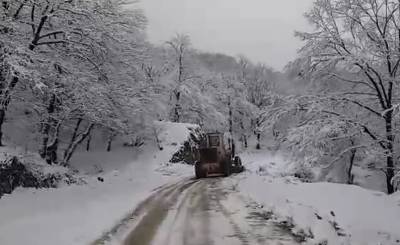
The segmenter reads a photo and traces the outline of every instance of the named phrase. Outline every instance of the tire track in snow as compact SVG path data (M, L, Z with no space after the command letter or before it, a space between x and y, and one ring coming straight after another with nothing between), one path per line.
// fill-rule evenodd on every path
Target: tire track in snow
M144 216L126 238L123 244L128 245L150 245L157 233L158 229L164 220L167 216L170 210L177 202L179 197L185 190L189 189L189 188L198 181L193 180L186 183L173 185L174 186L166 191L161 190L157 192L159 196L147 206L150 206Z
M119 221L113 228L106 232L99 238L91 243L91 245L101 245L108 244L113 238L126 231L130 227L137 221L145 216L148 211L158 200L170 195L175 191L178 187L189 180L187 179L175 183L169 184L155 188L153 191L156 191L143 201L128 215ZM192 182L187 183L191 184Z
M258 204L240 194L237 188L238 184L237 182L229 183L230 182L220 183L226 187L224 188L219 187L225 199L218 199L222 209L225 209L224 213L231 218L233 222L237 224L239 230L242 230L241 234L246 236L249 240L249 244L272 245L296 245L300 244L294 236L280 225L277 221L274 220L274 213L270 211L265 210ZM238 211L232 212L231 210L235 209ZM246 233L242 231L246 229ZM238 226L242 225L242 227Z
M210 238L210 216L208 212L210 210L209 203L209 196L206 180L203 180L198 188L191 192L190 195L189 203L187 203L188 208L184 220L184 228L182 241L183 245L213 245L214 243ZM199 239L195 239L196 234L201 234Z
M176 236L175 231L176 227L179 227L180 223L183 223L183 228L184 232L182 232L182 238L183 244L187 244L184 241L188 235L193 237L195 233L187 219L191 218L191 214L193 214L193 198L198 196L199 192L199 188L203 185L201 180L199 180L188 189L185 192L182 197L177 204L176 209L173 209L173 213L174 213L172 222L169 226L169 230L165 244L165 245L170 244L176 245Z
M110 236L121 234L125 234L123 242L117 244L130 245L245 245L299 244L297 242L293 242L290 235L281 233L276 224L259 216L255 209L249 206L248 200L243 197L229 185L225 185L221 178L198 180L188 179L158 188L153 194L139 205L132 214L127 217L118 225L94 244L98 245L103 244L110 240ZM131 231L128 233L129 226Z
M225 191L222 190L220 186L217 186L217 182L212 182L211 184L211 188L214 189L214 193L211 195L211 199L214 203L217 209L220 213L222 213L225 218L229 223L233 229L234 233L231 237L236 237L241 243L241 245L259 244L257 243L259 242L252 241L251 237L249 236L248 232L244 232L232 217L232 215L229 210L225 208L223 204L221 203L221 199L222 197L226 197L229 193Z

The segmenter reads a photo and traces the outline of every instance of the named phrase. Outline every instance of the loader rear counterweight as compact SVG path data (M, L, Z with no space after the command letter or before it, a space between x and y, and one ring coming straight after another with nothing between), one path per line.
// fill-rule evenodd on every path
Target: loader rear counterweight
M223 134L219 133L208 133L203 142L202 141L198 150L198 160L195 164L195 170L196 178L204 178L204 177L220 175L226 177L230 175L234 172L239 172L243 171L243 167L241 164L240 158L237 156L232 156L232 150L230 146L225 145L224 140ZM240 166L236 165L240 162Z

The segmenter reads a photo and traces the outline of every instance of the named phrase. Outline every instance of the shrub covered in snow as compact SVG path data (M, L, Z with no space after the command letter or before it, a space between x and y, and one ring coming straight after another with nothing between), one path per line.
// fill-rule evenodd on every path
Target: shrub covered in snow
M26 164L21 161L18 157L14 156L7 159L0 163L0 197L6 194L10 194L18 187L45 188L54 188L58 186L58 184L62 182L68 184L75 183L78 181L73 176L65 171L55 171L51 172L47 171L41 171L39 165L31 164Z

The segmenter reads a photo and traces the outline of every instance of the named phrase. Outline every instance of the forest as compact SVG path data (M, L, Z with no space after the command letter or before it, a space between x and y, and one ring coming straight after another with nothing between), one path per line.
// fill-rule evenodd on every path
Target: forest
M169 120L175 122L196 123L210 129L224 130L228 121L228 103L234 110L235 131L245 140L256 129L257 113L264 105L282 75L263 64L253 64L245 57L236 58L225 55L202 52L191 46L190 37L184 34L178 34L165 42L164 46L154 46L147 41L145 32L146 18L141 10L124 1L2 1L1 44L1 101L0 134L1 142L8 141L35 148L49 164L67 165L77 147L90 139L92 134L102 134L110 144L116 135L129 135L138 144L153 120ZM8 125L12 125L25 135L13 137L15 132L8 132ZM27 138L33 142L29 145Z
M177 34L162 45L152 45L146 38L146 15L133 3L121 0L76 1L70 0L2 0L0 11L0 144L18 144L38 153L47 163L67 166L76 149L83 147L90 151L90 139L97 134L104 138L105 148L111 150L112 141L118 135L127 135L132 144L138 144L150 137L154 119L197 124L208 130L226 131L231 121L234 135L244 147L261 149L262 138L273 139L281 148L290 152L298 167L299 174L312 178L322 178L344 183L354 184L353 165L384 173L388 193L393 193L397 186L399 153L398 148L399 120L398 122L400 47L400 10L397 1L376 1L318 0L305 16L316 29L310 33L296 32L304 44L297 58L288 64L282 72L275 71L266 64L254 63L242 55L236 57L196 50L187 34ZM319 176L311 176L313 167L321 170ZM250 138L258 139L252 146L248 143Z

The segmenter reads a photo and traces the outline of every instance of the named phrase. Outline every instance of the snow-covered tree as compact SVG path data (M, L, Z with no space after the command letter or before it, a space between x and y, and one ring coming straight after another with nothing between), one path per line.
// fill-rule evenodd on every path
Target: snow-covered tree
M256 149L261 149L261 134L262 132L261 127L262 127L261 123L262 119L260 113L263 108L269 105L270 99L272 93L276 92L276 88L277 78L276 73L272 69L261 63L254 65L249 59L242 55L238 57L238 66L237 75L238 79L242 82L245 87L245 93L247 97L247 102L254 106L246 110L252 110L252 115L249 130L253 131L257 139ZM244 139L247 138L243 136Z
M182 34L178 34L166 43L172 49L175 62L176 62L177 72L176 83L175 87L172 92L175 102L173 109L172 116L172 120L175 122L180 122L181 118L181 92L182 87L187 80L190 79L189 74L187 67L187 57L190 50L190 39L188 35Z
M143 107L146 94L138 92L144 90L144 80L138 67L144 57L144 40L143 29L147 23L141 11L126 8L127 2L118 0L84 1L10 1L3 4L2 15L2 28L7 31L1 33L7 42L6 50L14 47L21 52L12 52L14 57L18 55L20 59L7 57L7 52L3 52L6 61L12 60L16 65L12 66L5 64L2 74L6 74L2 94L4 101L0 115L4 115L10 101L11 91L22 81L28 81L32 92L32 97L28 100L40 116L40 129L42 140L40 153L50 163L56 161L60 132L66 127L71 129L71 136L62 162L67 163L71 154L90 132L94 125L113 129L118 132L126 130L130 118ZM30 67L31 73L23 71ZM83 131L79 128L83 126L87 127ZM21 62L23 57L27 62Z
M299 75L312 80L314 94L303 103L294 103L307 112L314 111L319 111L296 127L310 130L336 144L342 144L337 137L345 137L350 144L343 144L347 146L342 152L348 152L357 147L362 147L374 152L385 164L376 167L385 172L388 193L394 193L394 187L392 182L397 166L395 158L396 154L396 148L395 134L399 132L394 120L394 105L398 103L399 92L398 87L400 59L400 42L399 38L400 32L399 24L400 18L399 2L388 0L317 0L310 11L306 15L307 19L314 25L315 31L308 33L296 33L306 43L300 52L303 67L298 71ZM357 137L362 134L361 146L351 141L355 133ZM309 137L308 140L322 139ZM324 124L330 124L329 129ZM324 132L329 132L326 137Z

